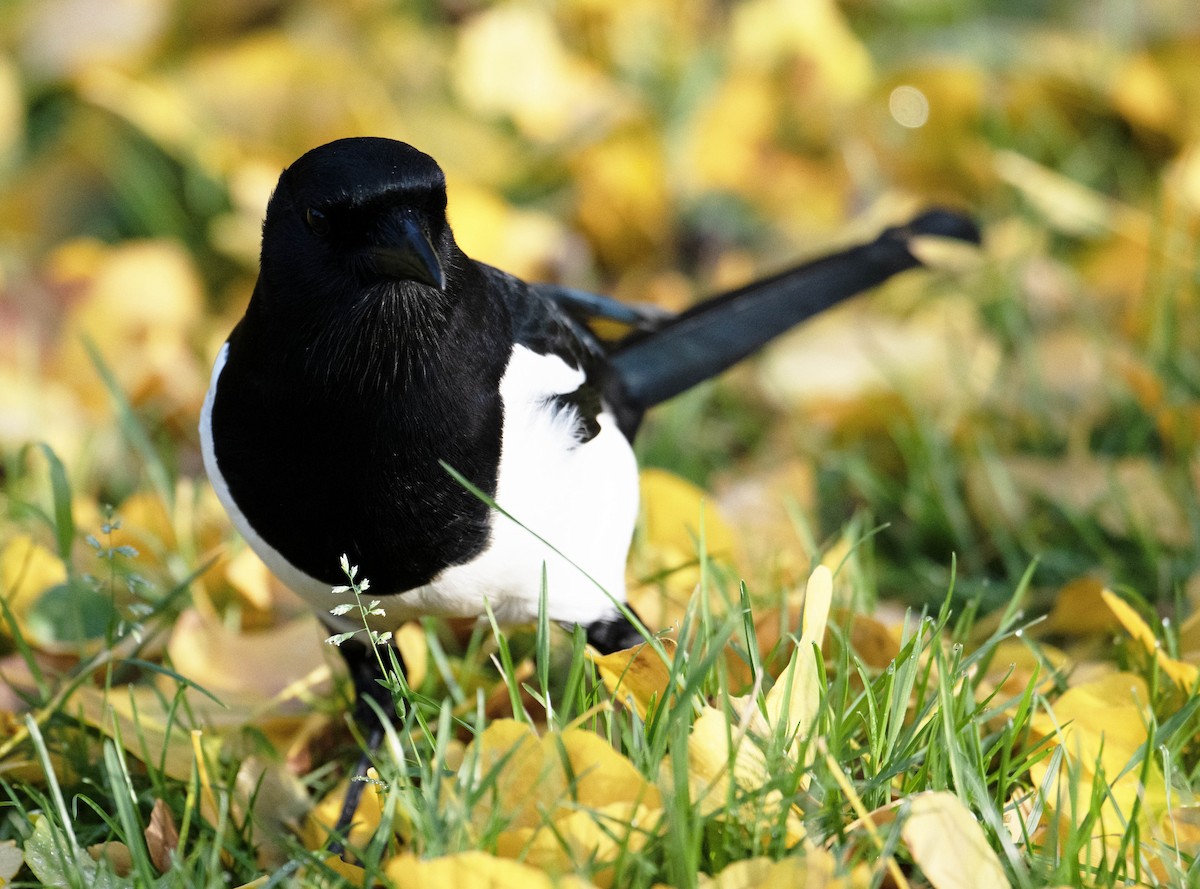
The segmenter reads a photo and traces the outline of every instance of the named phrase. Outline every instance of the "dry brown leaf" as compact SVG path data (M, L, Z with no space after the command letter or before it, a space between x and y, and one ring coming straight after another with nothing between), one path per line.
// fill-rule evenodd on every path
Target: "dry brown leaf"
M132 855L130 850L126 844L114 841L92 845L87 848L88 855L95 861L104 861L114 875L122 877L129 876L133 868Z
M180 837L172 813L163 800L156 799L152 808L147 826L143 832L151 861L160 873L165 873L170 869L173 855L178 848Z

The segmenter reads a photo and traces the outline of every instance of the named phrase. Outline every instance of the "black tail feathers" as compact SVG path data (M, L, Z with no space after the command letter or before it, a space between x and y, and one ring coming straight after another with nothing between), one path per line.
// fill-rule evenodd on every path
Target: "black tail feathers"
M875 240L814 261L700 303L652 332L636 332L618 344L610 358L627 407L622 425L635 427L643 411L727 369L802 321L901 272L921 264L908 248L912 238L927 236L950 238L978 244L981 232L971 218L951 210L933 209L900 226L887 229Z

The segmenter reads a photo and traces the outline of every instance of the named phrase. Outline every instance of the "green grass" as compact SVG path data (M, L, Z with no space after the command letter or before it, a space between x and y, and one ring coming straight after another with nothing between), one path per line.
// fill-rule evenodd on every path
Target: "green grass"
M578 725L607 739L664 793L663 823L641 850L616 856L612 885L689 887L732 862L756 855L788 856L782 813L795 806L811 839L828 849L847 872L861 862L881 879L881 862L892 856L913 876L895 821L873 841L847 826L864 806L868 811L924 791L950 789L976 813L1013 886L1114 886L1146 875L1126 872L1123 859L1093 869L1082 862L1092 823L1082 811L1043 834L1050 839L1034 849L1018 848L1003 826L1012 797L1037 793L1028 774L1031 764L1050 756L1056 769L1066 767L1060 751L1035 742L1029 719L1046 701L1032 684L1009 696L979 697L980 682L1004 668L991 662L1001 641L1017 639L1038 655L1023 608L1036 567L1009 592L1010 608L986 631L975 608L954 608L963 598L952 582L934 612L910 611L899 654L884 670L867 666L848 642L850 626L833 624L834 655L826 662L809 772L788 766L786 729L747 742L759 745L772 777L756 788L731 787L721 810L702 814L688 788L686 751L694 715L707 703L722 709L747 687L730 687L727 657L738 650L754 672L750 688L765 696L774 681L760 670L777 652L757 652L752 605L780 595L721 582L722 571L707 571L680 628L668 692L644 721L626 707L613 706L584 651L583 636L561 633L546 620L510 638L493 628L480 627L465 646L448 650L435 622L427 625L435 665L416 689L401 682L394 689L400 720L380 761L384 815L376 840L354 851L373 880L402 847L424 857L490 847L505 827L502 819L480 826L471 813L492 794L499 772L448 767L448 756L492 723L483 704L493 682L506 682L514 717L554 732ZM47 676L10 616L7 630L38 683L20 735L4 746L2 763L37 762L45 779L1 777L4 801L0 837L17 838L40 879L65 886L203 886L250 881L260 873L246 825L229 804L240 760L234 743L185 782L169 778L156 766L72 719L71 689L97 682L111 695L123 694L113 676L144 667L138 643L160 631L178 604L176 588L138 593L161 606L139 621L108 628L109 646L63 675ZM1152 739L1124 769L1143 769L1146 749L1188 781L1195 781L1198 698L1191 695L1181 707L1170 683L1154 682ZM182 839L169 871L160 875L148 856L143 834L155 799L162 799L175 815ZM279 873L312 885L351 885L287 833L277 838L288 856ZM71 527L69 486L52 454L49 460L53 509L36 510L37 521L58 532ZM876 534L854 549L843 571L872 591L879 585ZM110 576L89 577L73 566L68 574L124 607L114 577L136 566L135 556L98 549L118 566ZM132 874L117 878L80 850L106 841L124 843L132 852ZM200 798L211 791L218 802L216 818L201 816ZM536 662L532 680L516 681L517 666L530 657ZM317 794L335 775L320 769L310 780ZM1133 818L1123 839L1132 848L1143 839ZM1176 879L1195 879L1197 867L1184 858ZM189 714L178 708L170 718L190 727ZM1099 803L1107 790L1099 782L1090 792Z

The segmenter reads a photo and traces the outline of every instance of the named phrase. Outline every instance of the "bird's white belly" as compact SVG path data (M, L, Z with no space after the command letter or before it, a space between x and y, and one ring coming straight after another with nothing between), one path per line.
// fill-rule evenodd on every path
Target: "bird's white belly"
M381 597L385 616L372 622L380 630L424 614L464 617L482 617L487 602L500 623L525 623L536 619L545 568L549 618L561 622L585 624L615 615L614 600L625 602L624 568L638 507L637 465L631 447L609 412L599 414L600 432L582 445L575 440L573 416L553 407L552 397L576 390L585 376L554 355L540 356L525 347L515 346L500 387L504 408L502 447L495 500L507 515L494 512L488 547L472 561L445 569L427 585L397 595ZM214 488L240 534L277 577L319 611L326 622L350 630L362 625L356 619L331 617L328 610L347 601L346 595L333 595L328 585L302 572L258 534L238 508L220 472L211 435L211 413L216 384L227 355L227 344L218 356L201 420L201 439L205 466Z
M585 376L554 355L540 355L516 345L499 388L504 406L503 439L495 501L507 515L493 513L489 547L471 562L444 570L434 581L389 603L389 613L399 608L411 614L436 613L470 616L482 614L486 599L500 623L520 623L536 619L544 569L549 615L552 620L583 624L615 615L614 601L625 602L625 563L637 515L638 497L637 465L630 445L607 410L599 415L600 432L585 444L576 442L574 417L549 402L556 395L573 392Z

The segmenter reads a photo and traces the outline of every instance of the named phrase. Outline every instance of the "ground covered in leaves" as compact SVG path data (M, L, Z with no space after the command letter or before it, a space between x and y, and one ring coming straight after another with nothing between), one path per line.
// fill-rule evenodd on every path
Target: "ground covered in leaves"
M1200 882L1200 458L1200 261L1200 12L1177 0L1124 4L849 0L442 3L118 0L12 0L0 7L0 738L0 883L70 886L282 885L707 886L1185 886ZM320 852L357 750L339 664L314 620L235 537L202 475L194 430L212 358L250 296L264 203L281 167L315 144L356 133L401 137L437 157L449 175L451 223L468 254L511 271L673 308L861 237L937 201L972 209L986 229L982 251L927 249L928 265L782 339L768 354L658 411L641 438L644 510L628 571L633 601L659 639L639 650L598 658L561 629L409 623L394 632L411 673L397 695L404 726L387 740L344 862Z

